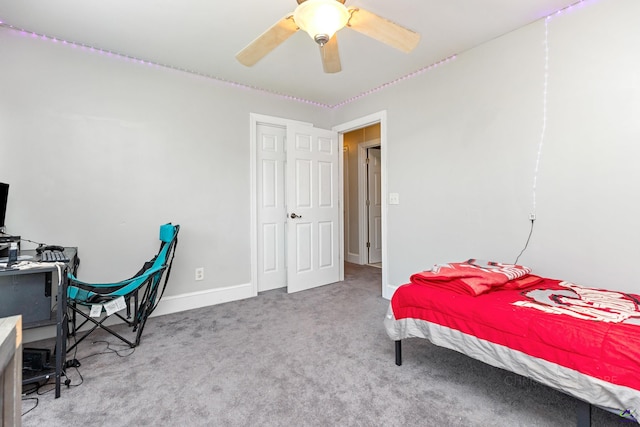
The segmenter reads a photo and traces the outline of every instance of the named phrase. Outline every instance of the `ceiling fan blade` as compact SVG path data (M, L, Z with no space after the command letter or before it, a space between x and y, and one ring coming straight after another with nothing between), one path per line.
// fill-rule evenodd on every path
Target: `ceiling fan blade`
M294 22L292 15L287 15L259 36L237 54L236 59L245 66L252 66L282 43L298 30L298 26Z
M417 45L420 39L419 34L389 20L360 8L349 8L352 15L347 25L352 29L393 47L406 53L411 52Z
M337 36L334 34L333 36L324 46L320 47L320 51L322 59L323 68L325 73L336 73L341 71L341 64L338 47Z

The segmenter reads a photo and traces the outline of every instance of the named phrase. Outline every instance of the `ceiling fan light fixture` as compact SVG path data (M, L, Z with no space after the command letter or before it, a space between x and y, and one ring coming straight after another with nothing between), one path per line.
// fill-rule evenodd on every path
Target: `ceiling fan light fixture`
M296 7L293 17L297 26L309 34L312 39L322 46L328 42L335 33L346 25L350 17L349 11L340 0L305 0Z

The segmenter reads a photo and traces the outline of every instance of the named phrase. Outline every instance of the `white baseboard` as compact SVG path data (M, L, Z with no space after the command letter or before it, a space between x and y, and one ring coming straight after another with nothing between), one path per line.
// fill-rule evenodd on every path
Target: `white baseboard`
M346 261L350 263L359 264L360 264L360 258L359 254L349 253L347 253Z
M151 317L179 312L243 299L253 297L252 288L251 283L248 283L221 288L217 288L177 295L163 297L154 311Z
M393 295L399 286L396 286L388 284L383 288L383 293L382 297L388 300L390 300Z

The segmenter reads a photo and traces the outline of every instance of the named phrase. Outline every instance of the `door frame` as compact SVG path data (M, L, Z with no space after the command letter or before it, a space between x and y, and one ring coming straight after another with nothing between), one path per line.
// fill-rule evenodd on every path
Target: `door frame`
M339 202L344 212L344 187L343 183L344 171L344 151L340 148L344 146L344 133L366 127L373 124L380 123L381 168L382 178L381 190L382 194L382 287L381 292L383 298L390 299L396 288L389 286L388 275L387 236L387 212L388 208L387 197L387 111L383 110L378 112L334 126L332 130L338 132L339 156L338 166L339 170ZM290 123L304 124L313 127L312 123L253 113L250 113L250 208L251 282L251 296L258 296L257 273L257 207L256 146L257 123L276 126L286 126ZM341 268L340 275L340 280L344 280L344 219L342 214L340 218L340 242L339 247L340 253L339 260Z
M250 229L251 275L250 284L251 296L258 296L258 235L257 224L258 220L257 197L257 185L259 177L257 175L257 128L258 124L280 127L286 127L293 124L313 127L312 123L254 113L250 113ZM338 199L339 206L343 207L343 165L342 134L338 134L338 148L339 156L338 164L339 190ZM339 219L339 225L340 229L339 238L339 259L340 269L339 280L344 281L344 222L342 214Z
M359 233L359 261L361 265L368 264L368 249L366 245L368 238L368 213L365 205L368 195L368 185L366 161L368 148L375 147L380 147L382 151L381 138L377 138L370 141L366 141L358 144L358 201ZM382 152L381 153L381 162L382 160Z
M387 111L383 110L378 112L356 119L334 126L332 129L338 132L340 145L344 146L344 133L363 128L380 122L380 137L381 157L381 167L382 181L381 185L382 201L382 283L381 293L383 298L390 299L396 288L388 286L387 226L387 211L388 207L387 198L387 130ZM342 158L340 166L342 167Z

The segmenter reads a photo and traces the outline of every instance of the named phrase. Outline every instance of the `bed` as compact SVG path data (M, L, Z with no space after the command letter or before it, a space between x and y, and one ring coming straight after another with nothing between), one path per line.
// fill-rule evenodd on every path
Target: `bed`
M387 333L396 344L396 365L402 364L401 340L414 337L427 339L436 345L454 350L491 365L527 377L579 399L578 425L590 425L590 405L595 405L633 421L640 419L640 295L583 287L569 282L536 276L526 267L472 259L464 262L439 265L411 276L410 283L400 286L394 293L384 322Z

